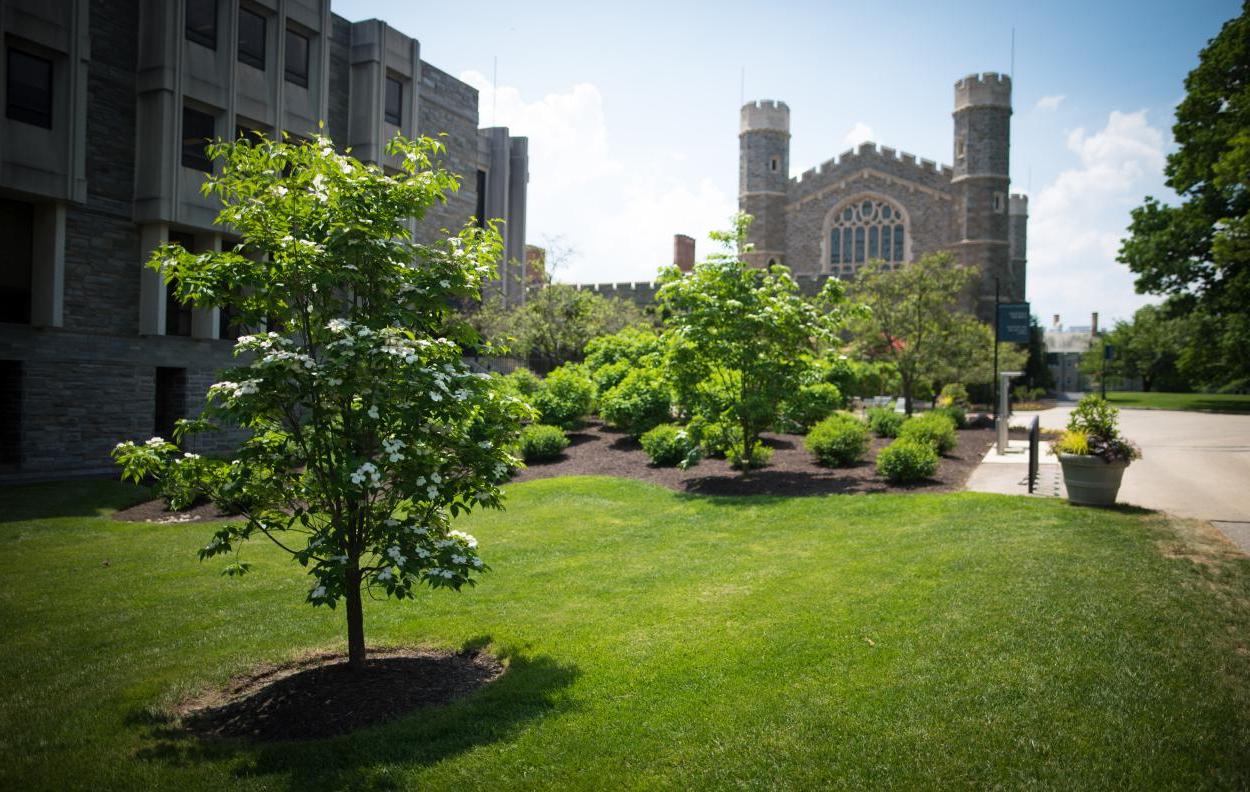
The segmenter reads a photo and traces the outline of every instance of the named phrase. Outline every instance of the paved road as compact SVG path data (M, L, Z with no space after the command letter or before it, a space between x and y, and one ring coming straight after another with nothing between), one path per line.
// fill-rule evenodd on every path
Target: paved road
M1182 517L1240 522L1250 521L1250 416L1157 410L1120 409L1120 427L1123 435L1137 443L1144 457L1134 462L1125 473L1118 501L1165 511ZM1039 416L1041 427L1064 428L1071 410L1069 405L1034 413L1019 412L1012 416L1012 425L1027 424L1033 415Z

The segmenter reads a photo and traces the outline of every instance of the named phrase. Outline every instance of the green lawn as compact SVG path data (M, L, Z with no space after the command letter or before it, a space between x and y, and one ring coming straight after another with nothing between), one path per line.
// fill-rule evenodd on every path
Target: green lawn
M1236 394L1182 393L1150 392L1130 392L1108 391L1107 398L1111 403L1123 407L1150 409L1201 411L1235 413L1243 413L1250 412L1250 395Z
M187 691L308 648L341 645L342 614L301 604L308 579L259 541L246 551L255 571L240 581L219 576L221 564L194 560L208 527L122 524L99 515L136 497L128 487L99 482L0 490L0 658L6 679L0 694L0 788L229 789L350 787L375 789L722 788L896 787L1226 788L1250 785L1250 561L1238 560L1146 513L1082 509L1057 501L970 494L739 500L685 497L641 483L603 478L544 479L510 488L509 510L467 520L494 569L474 591L427 593L414 603L368 602L367 627L372 644L457 646L486 641L511 664L499 682L467 699L343 738L303 744L196 743L167 728L164 706Z

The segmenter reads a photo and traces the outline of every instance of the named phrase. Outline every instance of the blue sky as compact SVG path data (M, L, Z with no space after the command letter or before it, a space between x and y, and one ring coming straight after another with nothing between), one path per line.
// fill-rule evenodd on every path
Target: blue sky
M1057 312L1066 324L1087 324L1091 310L1107 318L1125 318L1150 299L1133 293L1131 274L1113 259L1131 210L1146 195L1169 196L1160 173L1171 141L1172 113L1201 48L1241 7L1232 0L1187 0L1183 2L825 2L631 3L627 4L481 2L465 5L372 0L334 0L334 11L352 20L377 17L421 41L423 59L479 87L481 125L504 124L531 138L528 240L570 249L556 278L576 282L643 280L671 258L672 234L687 233L699 240L699 256L707 252L706 235L736 209L739 99L780 98L792 108L792 176L866 139L949 164L953 82L969 72L1012 70L1012 28L1015 32L1012 189L1030 194L1029 299L1045 323ZM497 58L498 92L491 90Z

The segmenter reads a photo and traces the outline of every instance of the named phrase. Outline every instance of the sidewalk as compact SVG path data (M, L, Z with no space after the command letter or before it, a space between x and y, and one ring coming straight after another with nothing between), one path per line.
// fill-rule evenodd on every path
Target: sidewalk
M1012 439L1003 455L998 453L996 444L991 447L968 481L966 487L969 491L1016 495L1028 495L1028 440ZM1059 465L1047 442L1039 443L1040 454L1037 483L1032 494L1039 497L1066 497Z

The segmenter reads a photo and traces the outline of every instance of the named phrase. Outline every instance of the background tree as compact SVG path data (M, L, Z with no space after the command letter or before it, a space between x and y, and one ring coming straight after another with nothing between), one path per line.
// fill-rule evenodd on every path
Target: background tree
M1229 21L1201 52L1199 65L1185 78L1186 96L1177 108L1173 132L1178 148L1167 157L1166 182L1181 198L1180 206L1167 206L1149 196L1133 213L1128 236L1123 243L1117 258L1135 273L1137 291L1170 296L1164 306L1170 316L1192 316L1205 332L1193 336L1190 343L1203 349L1190 349L1191 369L1209 388L1225 384L1245 389L1250 382L1250 256L1250 2L1246 2L1239 17Z
M545 372L563 363L582 360L587 342L599 336L614 333L627 326L649 324L647 314L634 303L614 298L606 298L592 291L578 289L573 285L554 283L530 294L525 304L507 309L498 298L492 298L468 316L469 320L488 341L508 348L511 354L527 359L532 368Z
M1023 381L1031 389L1040 389L1044 391L1052 391L1055 386L1054 377L1047 363L1044 330L1036 316L1030 316L1029 333L1029 340L1026 352L1027 356L1023 368L1024 374Z
M1107 376L1140 379L1145 392L1157 388L1168 391L1185 391L1189 389L1187 379L1181 374L1180 366L1185 350L1189 345L1189 322L1183 318L1169 317L1164 309L1157 306L1144 306L1137 311L1130 322L1118 322L1112 330L1095 342L1081 360L1080 371L1097 380L1104 369L1103 350L1105 344L1111 344L1115 356L1104 362Z
M732 231L712 233L712 239L726 247L684 275L673 266L663 270L657 300L664 313L666 332L674 338L671 342L690 352L670 359L670 365L698 367L696 379L709 381L724 394L728 402L725 417L740 429L742 448L735 450L743 470L750 468L756 456L760 433L773 424L783 401L798 391L810 366L801 356L817 350L822 341L828 341L843 319L845 302L841 281L829 278L821 295L826 311L803 299L796 284L784 266L758 270L740 259L739 253L751 249L745 239L751 216L736 214Z
M450 529L454 517L480 506L500 508L499 483L517 461L508 453L529 410L519 400L501 395L496 380L467 369L458 344L472 342L472 333L449 309L455 300L475 299L502 251L496 231L471 228L433 245L413 243L407 223L457 187L456 176L430 166L441 145L435 141L394 139L387 148L403 165L394 175L335 152L329 140L320 136L306 146L256 140L209 146L224 168L204 186L225 204L217 219L244 240L229 251L192 254L177 245L161 246L147 263L175 287L178 299L202 306L223 305L243 293L235 308L249 327L269 318L285 330L241 337L234 348L244 361L213 386L202 418L181 424L177 433L211 430L214 421L243 426L251 433L233 461L210 465L161 438L120 444L114 453L129 478L184 479L194 494L206 496L243 518L225 523L200 553L201 559L238 551L240 544L259 533L291 555L315 579L305 598L314 606L345 604L350 667L360 670L366 661L361 592L405 599L420 585L459 589L485 568L471 537ZM226 570L239 575L249 568L236 559Z
M975 274L971 269L958 265L948 252L928 254L915 262L899 269L880 261L869 262L859 273L851 292L852 298L865 304L869 312L851 323L855 344L860 352L871 359L891 361L897 369L906 413L912 414L914 394L919 383L944 376L958 382L960 367L967 368L967 360L992 356L992 346L986 346L978 356L975 349L977 343L992 343L992 335L986 339L976 327L981 324L961 309L961 300Z

